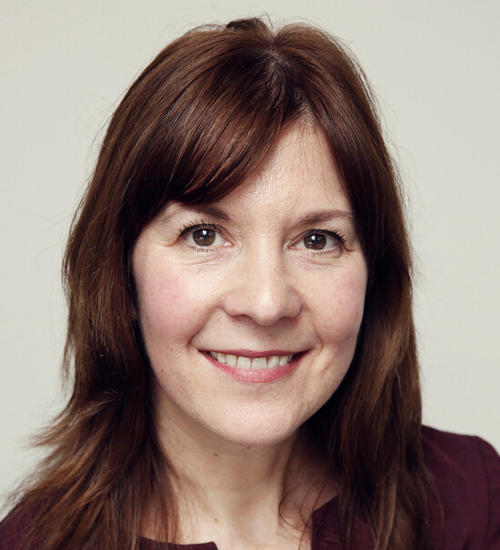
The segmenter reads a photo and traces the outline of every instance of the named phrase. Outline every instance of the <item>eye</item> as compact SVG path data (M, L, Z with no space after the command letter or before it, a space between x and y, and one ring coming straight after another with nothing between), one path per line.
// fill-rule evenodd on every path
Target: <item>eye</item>
M192 240L199 246L208 246L212 245L215 241L217 235L215 230L207 228L203 228L192 231L191 236Z
M339 248L344 242L342 237L336 233L329 231L324 231L314 230L309 232L305 235L297 242L296 247L300 249L305 249L315 251L326 251Z
M221 236L220 232L216 226L211 224L200 224L187 227L181 230L181 235L187 244L195 248L214 248L220 246L225 246L228 242Z

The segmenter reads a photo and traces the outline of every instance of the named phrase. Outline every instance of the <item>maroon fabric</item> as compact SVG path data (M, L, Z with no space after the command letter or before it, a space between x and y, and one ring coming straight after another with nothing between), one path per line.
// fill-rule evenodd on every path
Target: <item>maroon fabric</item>
M478 437L466 436L439 431L428 427L423 427L423 443L426 462L435 480L444 515L444 526L440 545L436 537L435 549L448 550L500 550L500 458L493 447ZM338 532L338 523L337 512L338 502L336 497L313 513L313 525L312 550L341 550L341 545L334 541ZM36 550L21 548L17 543L19 534L30 517L26 513L20 523L12 513L0 523L0 550ZM143 538L141 550L217 550L215 543L210 542L187 545L162 544ZM351 550L369 550L373 547L368 532L361 527L355 534L355 542Z

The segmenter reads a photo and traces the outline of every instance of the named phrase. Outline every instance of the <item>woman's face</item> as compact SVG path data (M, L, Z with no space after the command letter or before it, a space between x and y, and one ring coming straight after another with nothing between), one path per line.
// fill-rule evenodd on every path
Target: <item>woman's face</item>
M267 445L282 442L326 402L339 385L351 363L362 318L367 276L365 259L359 243L352 212L322 133L311 125L296 125L283 132L275 147L259 171L223 199L197 208L172 202L140 234L133 253L133 269L138 295L138 316L156 382L156 404L161 426L162 419L195 437L216 437L228 442L247 445Z

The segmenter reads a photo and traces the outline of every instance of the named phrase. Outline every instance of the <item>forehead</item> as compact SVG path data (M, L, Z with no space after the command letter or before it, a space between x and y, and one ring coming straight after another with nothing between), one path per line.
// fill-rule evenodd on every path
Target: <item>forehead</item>
M322 130L310 123L300 122L283 130L275 144L260 167L232 191L218 201L189 206L176 201L170 202L159 217L160 222L167 222L184 213L195 211L216 219L230 221L253 222L269 226L293 223L299 218L312 219L330 218L332 212L354 222L354 215L344 191L341 179L327 141Z
M283 131L275 145L259 169L238 187L219 202L230 209L241 207L256 205L263 210L270 208L276 210L303 210L323 208L333 208L350 212L350 205L343 188L341 179L327 141L321 129L309 123L297 123Z

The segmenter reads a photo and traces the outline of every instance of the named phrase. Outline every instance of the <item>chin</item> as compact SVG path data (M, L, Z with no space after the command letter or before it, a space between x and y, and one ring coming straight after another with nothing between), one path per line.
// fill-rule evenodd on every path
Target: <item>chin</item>
M288 419L271 417L254 419L248 417L238 419L230 425L224 424L216 427L212 426L210 428L213 435L219 439L234 445L249 447L273 447L285 443L294 437L301 424L300 423L292 422Z

